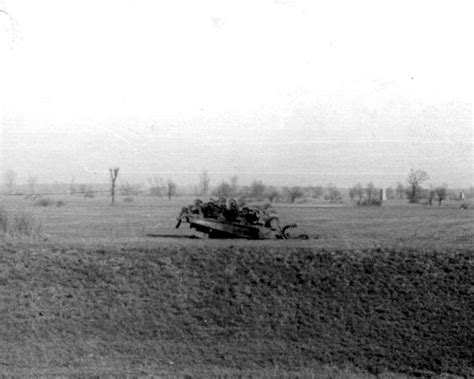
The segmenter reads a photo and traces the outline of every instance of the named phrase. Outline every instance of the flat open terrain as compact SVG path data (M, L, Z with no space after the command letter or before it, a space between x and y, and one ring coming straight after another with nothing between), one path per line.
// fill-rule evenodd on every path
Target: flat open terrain
M381 207L357 207L351 204L333 205L325 204L289 204L277 203L274 207L279 213L281 224L297 223L299 227L293 233L307 233L311 239L307 243L298 240L297 246L318 247L363 248L404 246L409 247L473 247L474 206L467 209L459 209L460 202L452 201L445 205L429 207L408 204L404 201L388 201ZM0 202L0 206L8 210L33 213L42 224L43 233L50 241L72 243L91 244L114 242L142 242L146 241L161 242L175 236L182 243L185 236L199 235L185 224L175 230L176 218L182 207L191 203L194 198L175 198L170 201L162 198L138 197L131 203L125 203L121 197L113 208L107 198L84 199L79 197L51 197L54 201L61 200L66 204L60 207L54 205L46 207L35 206L34 202L18 197L4 197ZM266 243L259 241L258 246ZM286 244L295 244L287 240Z
M75 374L183 376L238 375L268 377L296 375L310 377L428 376L445 374L469 376L474 374L473 345L474 248L473 239L474 215L472 209L460 209L456 202L430 207L388 201L383 207L361 208L345 205L329 207L323 204L275 205L283 224L295 222L300 226L294 233L308 233L310 240L269 241L211 240L188 238L198 234L184 225L175 230L175 217L192 199L178 198L173 200L140 198L111 207L106 198L87 199L64 197L65 206L40 207L19 198L5 197L0 203L8 212L31 212L42 224L42 237L36 238L0 237L0 373L20 375L70 375Z

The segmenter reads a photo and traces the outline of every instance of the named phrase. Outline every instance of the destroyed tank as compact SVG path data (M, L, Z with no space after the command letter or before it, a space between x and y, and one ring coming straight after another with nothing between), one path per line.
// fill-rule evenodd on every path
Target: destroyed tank
M183 207L180 214L177 219L176 229L183 223L189 223L190 227L205 234L210 238L232 238L255 239L289 239L288 229L298 226L295 224L291 224L281 227L278 216L274 210L268 207L264 207L260 208L243 206L239 207L235 199L228 200L222 198L218 200L211 200L205 203L198 199L191 205L187 207Z

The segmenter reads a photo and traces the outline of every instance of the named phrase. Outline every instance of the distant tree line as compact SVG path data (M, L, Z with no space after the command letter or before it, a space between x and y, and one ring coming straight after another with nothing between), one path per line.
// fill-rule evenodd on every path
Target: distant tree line
M127 197L140 196L150 196L161 197L170 199L181 194L193 195L203 197L246 199L254 201L285 202L291 203L313 201L325 201L331 203L339 203L348 197L358 205L381 205L381 200L406 200L410 203L421 203L431 205L436 202L439 206L449 198L459 198L459 192L450 191L446 184L424 188L423 184L430 178L425 171L411 169L407 175L405 183L399 182L395 185L384 188L377 187L372 181L364 185L359 183L347 189L340 189L335 184L304 186L279 186L268 185L259 180L253 180L250 185L240 185L239 178L235 175L213 186L209 172L205 169L199 174L197 184L193 187L178 187L177 183L170 178L165 179L157 176L149 177L146 182L140 184L117 180L118 176L118 169L110 169L109 193L113 204L116 194ZM4 183L4 194L36 194L40 190L56 188L64 191L64 184L39 185L37 176L29 175L22 191L18 191L16 182L18 174L12 170L6 170L3 175ZM78 195L86 197L94 197L96 193L107 192L104 185L95 185L76 183L73 177L67 191L72 195ZM474 189L466 190L466 198L474 197Z
M342 198L342 193L335 185L329 184L325 187L319 186L288 186L278 187L270 185L265 185L261 180L255 180L248 186L238 186L238 182L237 177L233 176L230 181L223 181L211 191L211 196L229 198L246 198L259 201L264 200L269 200L270 202L283 201L293 203L305 199L324 199L333 203L341 202Z
M446 184L436 187L431 186L429 190L422 187L422 183L429 179L428 174L424 171L411 169L406 180L406 186L399 182L394 188L391 186L385 189L377 188L370 182L364 186L358 183L349 189L349 197L359 205L380 205L382 200L385 200L380 197L381 191L385 191L385 199L391 200L396 199L407 199L409 203L417 203L425 199L430 206L436 200L440 206L448 197L448 188Z

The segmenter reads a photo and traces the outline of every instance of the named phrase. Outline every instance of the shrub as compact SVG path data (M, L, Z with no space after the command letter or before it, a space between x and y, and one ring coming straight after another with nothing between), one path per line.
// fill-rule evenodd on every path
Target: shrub
M87 192L84 194L84 198L93 198L96 196L91 192Z
M323 197L324 193L324 189L322 186L318 185L319 186L310 186L306 188L307 193L309 197L316 199Z
M48 198L42 198L38 200L33 204L36 206L42 206L46 207L47 206L51 206L55 204L55 203L52 199Z
M152 196L156 196L161 197L165 195L166 193L167 188L162 179L157 177L152 177L154 178L148 178L148 181L150 186L149 191L149 195Z
M357 201L357 205L360 206L380 206L382 205L382 201L380 199L376 199L372 198L373 199L366 199L368 198L361 200Z
M123 201L129 203L134 201L134 198L132 197L125 197Z
M273 203L274 202L281 196L278 190L274 187L270 186L271 187L266 188L264 195L267 198Z
M16 236L22 236L35 237L41 235L42 224L31 214L24 212L14 214L10 214L6 211L4 209L0 209L0 230L1 234L5 235Z
M40 222L38 222L34 216L28 213L18 213L13 216L11 234L15 235L26 236L36 236L40 234L42 226Z
M8 218L9 220L8 213L2 208L0 208L0 232L2 232L2 234L6 234L8 230Z
M127 182L125 182L125 183L121 185L120 190L122 195L129 197L132 196L136 196L140 194L141 190L141 186L139 185L134 185L130 184Z
M297 187L292 187L285 190L286 196L290 202L294 203L296 200L297 199L303 196L304 196L304 194L301 188L296 186Z
M325 199L331 202L332 203L336 203L341 202L342 198L342 195L338 188L334 185L330 184L328 184L327 189L327 195L326 193Z
M361 184L359 183L349 189L349 197L353 200L359 199L357 201L358 205L362 200L364 196L364 190Z

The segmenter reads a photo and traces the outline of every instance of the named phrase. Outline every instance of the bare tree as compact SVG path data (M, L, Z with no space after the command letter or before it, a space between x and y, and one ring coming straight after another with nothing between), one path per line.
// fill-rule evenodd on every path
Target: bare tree
M35 187L37 183L37 177L35 176L29 176L27 182L30 189L30 193L33 194L35 193Z
M254 198L258 199L262 199L266 188L262 181L258 181L254 180L251 185L250 187L250 191L249 195Z
M230 178L231 194L231 196L236 196L238 193L238 177L235 175Z
M410 203L414 203L418 202L421 195L421 183L429 179L428 175L425 171L421 170L417 170L411 169L409 173L407 178L407 182L409 186L407 189L407 195Z
M375 187L373 183L371 182L369 182L366 187L365 190L367 195L367 199L369 204L372 202L372 198L374 195L375 191Z
M203 196L207 195L209 191L210 179L209 175L207 171L208 170L203 170L200 175L199 178L199 185L198 189L199 195Z
M113 168L109 169L111 182L111 204L114 205L115 203L115 187L117 176L118 176L119 168Z
M304 194L301 188L297 186L293 186L295 187L287 188L285 192L289 200L293 203L295 202L297 198L302 197Z
M444 184L443 185L436 188L435 191L438 197L438 202L440 207L442 203L442 201L446 199L448 194L447 186L448 185Z
M324 189L322 186L318 185L319 186L311 186L307 187L307 192L308 192L310 197L317 199L318 199L324 195Z
M428 195L428 203L431 207L433 202L433 201L436 195L436 192L434 188L430 184L430 188L427 193Z
M14 187L17 175L15 171L11 170L7 170L6 172L5 170L4 176L5 182L8 189L8 193L11 194L13 193L13 187Z
M171 200L172 196L175 196L177 191L177 186L175 182L174 182L170 179L168 179L167 186L167 195L169 200Z
M342 199L342 195L338 188L334 185L332 184L328 184L325 199L330 201L331 203L335 203L341 201Z
M353 187L349 189L349 195L351 199L355 201L356 199L357 197L359 202L361 201L364 195L364 190L361 184L359 183Z
M397 198L400 199L404 198L404 197L406 193L406 189L403 184L399 182L396 187L395 189L395 193Z
M281 196L277 188L276 188L272 186L268 186L265 192L265 197L269 199L271 203L273 203Z

